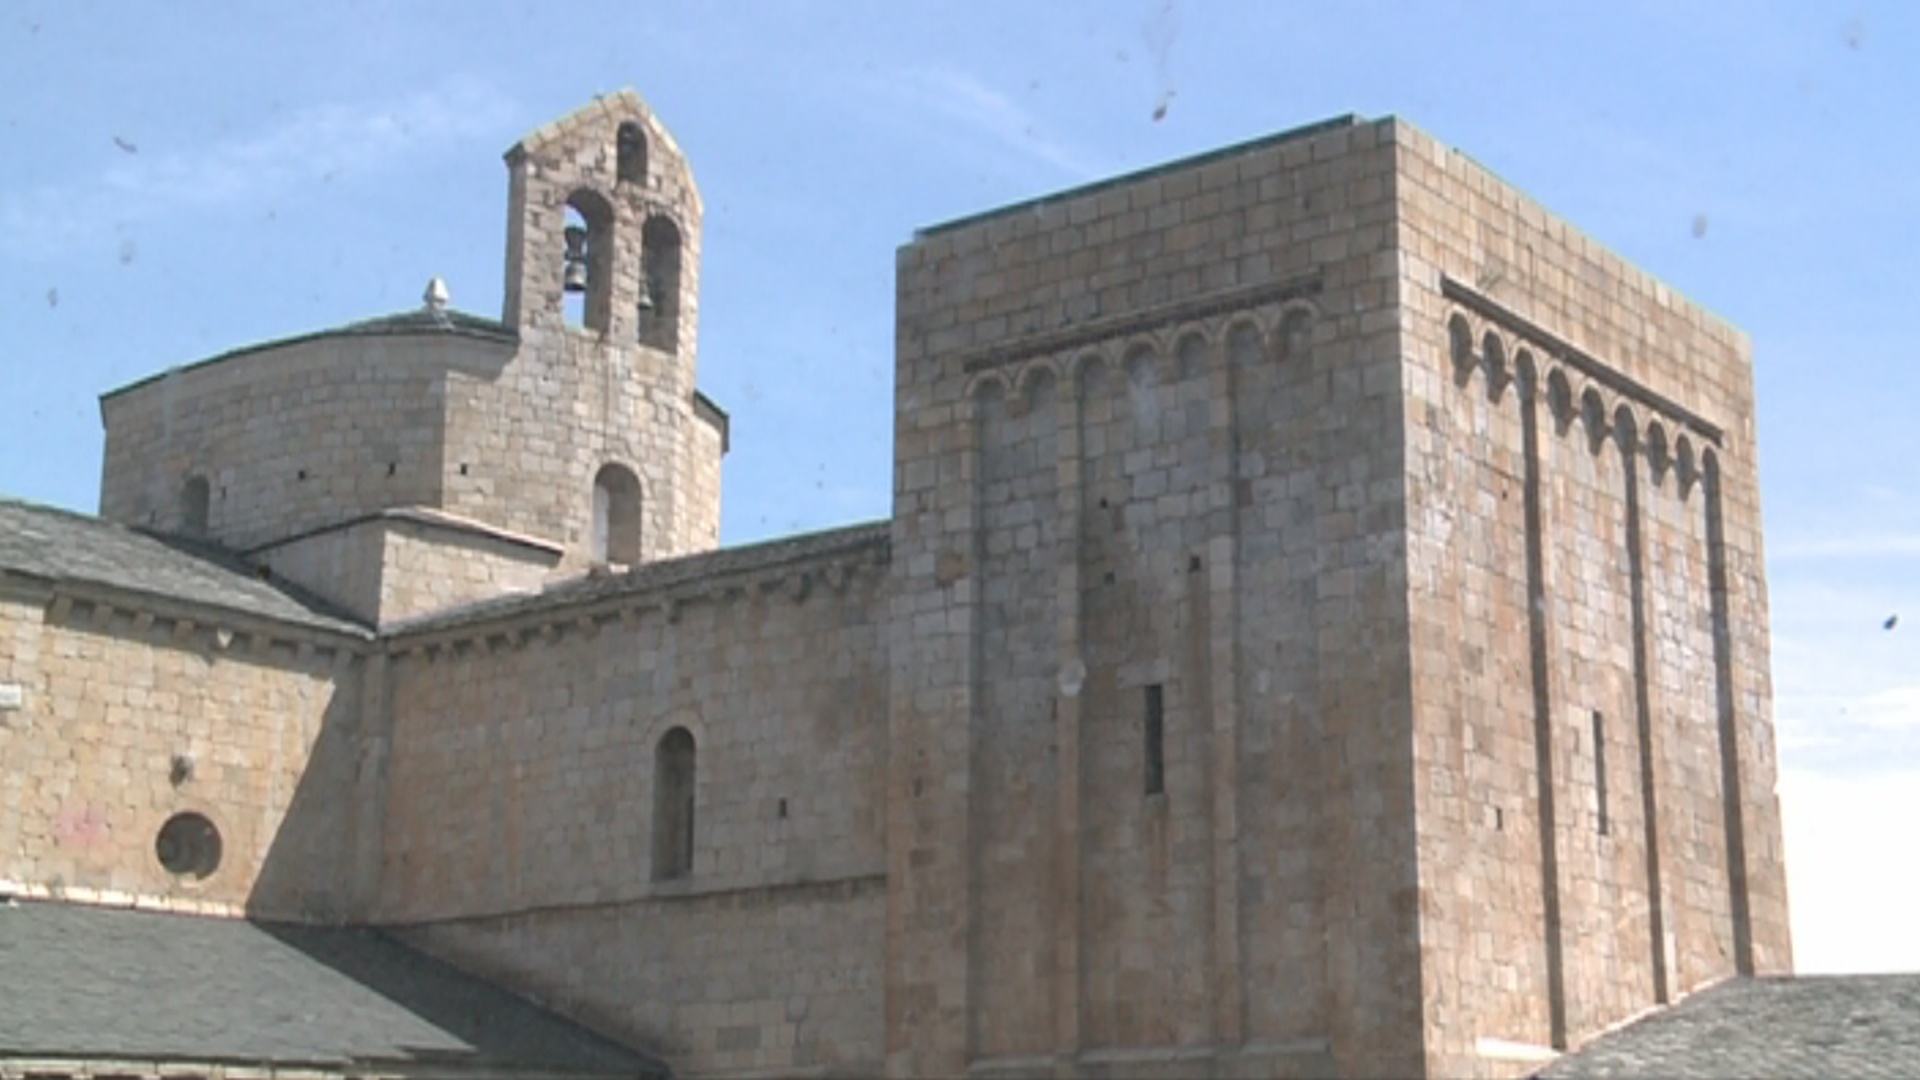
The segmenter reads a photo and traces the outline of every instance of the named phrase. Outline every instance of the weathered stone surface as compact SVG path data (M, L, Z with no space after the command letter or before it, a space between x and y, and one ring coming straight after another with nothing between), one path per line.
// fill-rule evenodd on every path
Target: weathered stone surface
M210 477L206 529L381 628L326 663L290 644L236 657L83 602L68 585L7 593L0 679L30 685L34 707L0 714L0 755L28 762L0 832L5 874L28 884L195 897L368 921L701 1075L1515 1076L1616 1022L1723 977L1790 969L1771 721L1749 342L1452 151L1398 120L1341 119L924 231L898 252L895 496L889 523L712 554L726 419L693 391L700 202L673 142L632 95L614 95L511 150L507 319L321 336L186 370L108 398L107 515L174 528L200 513L186 480ZM191 802L234 823L237 861L191 890L151 865L151 819L179 803L152 771L183 733L224 753ZM568 198L590 219L588 328L565 326L560 270ZM79 845L71 815L131 784L126 839ZM639 509L608 486L596 522L595 474L608 463L633 472ZM678 270L635 243L669 218L680 236ZM218 598L167 623L223 626ZM645 168L620 151L624 123L645 137Z

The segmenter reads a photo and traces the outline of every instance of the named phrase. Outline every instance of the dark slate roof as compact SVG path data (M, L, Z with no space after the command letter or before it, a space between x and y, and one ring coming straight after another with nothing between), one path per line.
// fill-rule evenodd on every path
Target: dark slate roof
M1536 1074L1542 1080L1584 1080L1607 1077L1641 1077L1686 1080L1763 1077L1785 1080L1829 1080L1920 1077L1920 974L1743 978L1719 984L1589 1042Z
M501 321L448 309L436 312L424 308L356 321L340 326L239 347L184 366L175 370L193 370L243 356L324 338L396 336L448 335L510 345L518 340L516 331ZM160 380L172 372L163 371L106 392L101 398L108 399Z
M0 964L8 989L0 995L0 1058L155 1059L339 1068L353 1062L600 1076L648 1077L669 1075L665 1065L648 1055L626 1049L370 930L262 924L241 920L42 902L0 904Z
M0 569L56 583L81 582L223 608L275 620L365 636L366 628L286 584L261 579L253 566L215 546L183 538L153 534L97 518L47 506L0 498Z
M577 578L533 594L520 594L490 599L397 623L387 628L388 635L445 629L524 613L637 594L656 593L693 582L708 584L727 577L776 570L816 561L821 562L859 552L874 552L882 561L890 556L890 521L876 521L775 540L649 562L619 574Z

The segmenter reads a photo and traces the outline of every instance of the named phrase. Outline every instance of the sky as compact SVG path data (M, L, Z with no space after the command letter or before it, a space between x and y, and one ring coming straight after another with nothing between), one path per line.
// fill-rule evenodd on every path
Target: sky
M1778 736L1797 962L1803 971L1920 970L1920 583L1920 434L1910 422L1920 384L1909 346L1920 291L1920 5L1622 0L1589 4L1449 1L1328 3L1135 0L772 2L181 4L8 0L0 20L0 493L90 511L99 495L99 392L234 347L416 307L429 276L446 278L455 308L497 317L502 296L507 146L600 93L633 86L677 137L705 197L699 381L734 417L721 532L730 544L889 514L894 251L919 227L1336 115L1400 115L1460 148L1616 251L1748 331L1754 339Z

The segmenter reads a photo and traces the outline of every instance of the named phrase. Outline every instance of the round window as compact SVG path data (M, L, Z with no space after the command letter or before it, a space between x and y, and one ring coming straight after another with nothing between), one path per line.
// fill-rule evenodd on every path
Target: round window
M222 841L218 830L208 818L198 813L187 812L173 815L161 828L156 838L155 851L159 862L169 873L203 880L218 869L222 853Z

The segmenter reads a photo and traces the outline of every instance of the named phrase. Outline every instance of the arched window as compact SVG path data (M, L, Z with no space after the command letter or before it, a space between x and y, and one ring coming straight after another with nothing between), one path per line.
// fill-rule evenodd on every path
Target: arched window
M645 222L642 232L641 292L639 299L638 340L643 345L670 352L678 348L678 306L680 293L681 249L681 232L670 218L655 215Z
M611 206L595 192L582 189L570 195L565 206L564 247L562 262L563 308L566 324L603 332L607 329L611 310L612 262L613 258L612 226L614 217Z
M642 493L639 481L632 471L619 464L608 464L601 468L594 478L590 555L592 562L634 565L641 561L641 519Z
M629 121L621 124L617 132L617 174L619 182L644 185L647 172L647 145L644 131L638 123Z
M196 474L188 478L183 485L181 495L181 528L184 533L195 536L205 536L209 530L210 508L210 484L205 476Z
M692 735L684 728L676 727L666 733L657 745L656 756L653 827L653 879L668 880L687 876L692 872L695 846L696 747Z

